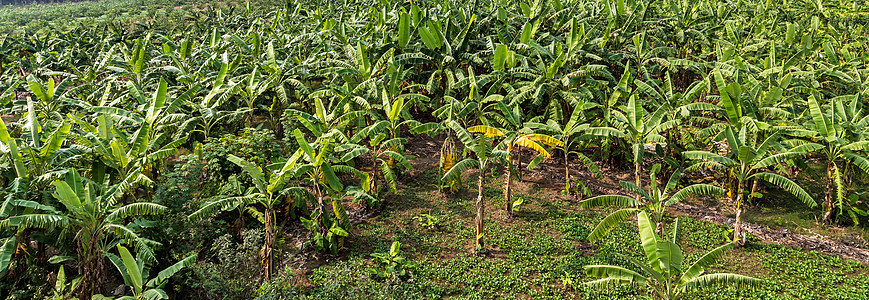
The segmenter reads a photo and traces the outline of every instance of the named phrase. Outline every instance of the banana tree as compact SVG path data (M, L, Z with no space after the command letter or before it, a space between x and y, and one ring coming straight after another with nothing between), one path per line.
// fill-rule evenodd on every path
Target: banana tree
M228 55L224 54L221 63L218 73L212 78L208 78L203 80L194 86L198 92L199 87L211 84L212 88L200 101L193 101L195 97L186 98L184 102L188 108L188 114L185 122L179 125L175 138L180 138L182 134L186 134L194 132L201 132L207 140L214 128L235 118L242 114L249 113L249 108L240 108L233 110L228 110L223 108L223 104L232 96L239 92L239 86L231 81L227 81L227 75L234 69L238 67L238 62L229 62Z
M639 96L633 93L629 98L626 106L620 107L620 111L613 111L613 117L616 121L614 128L608 127L592 127L587 130L590 134L604 136L612 136L624 139L631 147L633 155L634 173L636 181L635 185L642 190L642 164L645 151L645 145L652 143L665 143L667 139L659 134L677 125L677 121L672 120L666 121L663 119L665 111L662 106L651 114L647 114L642 106L638 101ZM640 201L641 197L638 193L635 200Z
M342 205L340 193L345 191L345 186L335 173L350 173L360 178L362 188L366 186L369 179L366 174L348 166L339 164L343 160L331 156L337 155L336 148L342 145L336 145L336 136L342 136L343 133L333 130L322 135L312 142L308 142L301 130L297 129L292 133L300 147L287 162L286 169L292 173L294 178L300 178L312 188L317 207L311 214L310 219L301 218L303 225L313 233L311 241L318 250L329 250L333 253L337 253L344 241L344 237L349 236L350 224L346 211ZM350 159L362 154L358 151L349 150L343 157ZM329 215L325 205L329 199L334 216Z
M61 240L72 239L75 243L79 272L83 278L78 288L82 299L87 299L100 287L103 276L101 267L106 248L119 238L130 244L134 244L143 259L152 262L156 259L146 240L142 238L126 224L130 217L160 214L165 211L165 207L157 204L144 202L134 202L121 206L117 205L117 199L129 191L130 186L118 184L106 186L97 183L90 179L82 178L76 169L68 169L63 180L54 181L55 191L54 198L64 205L65 213L52 206L25 200L15 200L11 205L33 208L30 212L12 216L0 221L0 228L14 228L23 229L32 228L45 230L58 235Z
M159 132L155 137L151 136L153 126L146 122L142 122L131 138L116 128L114 122L110 116L102 114L97 117L96 127L71 115L69 116L80 125L85 135L77 137L77 141L86 146L91 148L98 160L95 164L94 174L97 180L101 180L106 173L106 168L113 170L112 177L108 177L114 182L131 186L139 184L149 185L153 183L153 175L148 175L153 169L153 164L158 162L176 153L178 147L186 141L186 137L163 144L169 134L168 132Z
M625 189L640 195L645 201L638 201L631 197L620 195L603 195L590 198L579 203L580 207L587 209L601 207L616 207L620 209L606 216L592 231L587 238L592 243L599 241L616 226L624 220L641 212L649 214L653 217L657 232L661 233L663 219L666 208L680 202L692 196L725 194L726 190L722 188L707 184L695 184L676 190L682 175L678 170L671 175L665 186L659 188L656 175L661 165L655 165L650 174L650 184L646 191L631 183L622 181L620 185Z
M737 131L744 127L748 128L750 133L760 139L764 136L758 133L771 127L768 121L781 121L774 116L788 115L787 111L782 111L782 104L773 102L781 92L774 89L769 90L766 97L758 93L763 87L759 83L743 85L738 82L727 82L721 70L717 69L712 71L710 76L719 90L719 106L723 108L725 122L710 125L705 131L710 134L721 134L727 126L733 126ZM790 79L783 79L782 86L786 87Z
M505 160L507 165L505 170L506 175L504 193L504 199L505 203L504 207L507 219L511 217L513 213L512 190L512 183L513 177L517 175L513 171L518 168L514 165L512 154L516 147L523 147L528 148L536 152L545 159L551 156L544 146L563 146L562 142L546 134L532 133L529 128L525 127L521 123L521 115L518 111L518 108L511 109L503 102L497 102L497 107L502 112L498 115L498 119L505 121L502 130L488 125L479 125L468 128L467 131L471 133L481 133L490 138L503 138L497 147L503 149L506 154ZM521 157L517 166L521 169Z
M807 139L801 142L792 150L802 152L820 152L824 157L827 163L825 182L826 186L825 190L824 213L822 221L826 225L833 224L835 211L838 207L838 217L847 212L854 222L858 222L857 214L866 215L866 212L855 207L848 207L846 196L845 178L848 165L855 166L864 172L869 173L869 157L866 156L866 152L869 148L869 141L865 140L865 136L855 135L850 129L862 130L867 124L865 119L854 119L861 118L860 110L851 118L846 114L846 110L843 100L851 98L850 107L856 108L859 104L860 99L859 95L840 96L830 100L830 111L825 113L822 109L816 94L808 97L808 105L811 121L806 123L805 130L800 130L799 135ZM862 123L862 127L853 123Z
M584 25L579 25L575 18L570 21L569 30L564 38L567 43L554 42L544 47L537 45L533 38L534 33L540 25L540 19L530 20L523 26L522 34L517 36L518 42L523 46L513 45L517 48L529 48L529 57L522 57L523 60L533 60L526 63L527 67L518 68L515 74L505 73L520 80L508 88L507 98L517 101L524 101L521 105L529 110L536 110L542 107L542 115L559 122L563 122L565 107L576 106L579 99L587 98L593 93L583 84L593 80L593 76L606 77L612 77L603 65L580 64L584 54L581 49L587 38ZM503 48L496 48L494 62L496 70L515 61L517 55ZM536 14L546 8L538 8ZM548 6L543 3L542 7Z
M463 72L462 61L467 57L478 54L473 52L471 39L473 35L472 29L480 24L486 24L493 16L489 16L477 21L478 16L474 14L462 13L452 13L445 19L438 20L426 17L427 12L414 5L409 15L408 29L412 27L417 29L417 33L421 42L414 46L405 47L405 53L397 57L397 61L402 61L426 64L423 70L427 73L427 79L424 83L427 92L434 95L447 95L447 92L453 89L457 79L457 75ZM409 52L416 49L416 52Z
M544 124L531 122L527 124L529 128L535 129L551 135L560 141L564 160L565 190L569 194L571 189L570 178L569 154L574 154L579 158L583 165L587 167L595 176L601 177L602 175L599 169L593 160L582 153L578 151L572 150L578 145L587 144L591 135L583 133L590 127L589 121L584 111L600 106L595 103L589 103L582 101L574 110L566 124L562 126L559 122L551 119Z
M371 155L372 162L371 189L376 197L379 193L380 188L377 179L378 161L381 175L394 193L397 191L397 176L400 171L399 165L404 169L408 170L412 169L405 152L404 146L409 140L399 137L402 126L413 127L418 127L419 122L412 119L406 111L408 106L404 95L396 97L392 102L385 89L382 93L383 103L382 108L385 114L386 118L359 130L349 141L353 143L359 143L363 139L368 138L370 147L364 151ZM341 160L348 161L347 157Z
M58 83L55 82L54 78L50 77L44 83L31 73L27 78L28 88L35 99L35 103L28 102L28 107L35 107L37 111L29 110L33 113L36 112L52 117L60 116L59 107L69 99L66 94L68 87L75 81L69 78Z
M270 279L273 271L273 246L275 238L275 209L282 199L281 195L293 191L285 188L287 182L293 175L292 170L293 162L288 161L281 167L274 171L267 173L260 167L234 155L230 154L227 159L241 168L252 180L254 184L254 191L245 195L215 199L206 203L198 210L187 217L192 220L200 220L223 211L232 211L241 206L258 206L263 212L255 211L256 216L262 214L265 231L264 244L260 252L263 271L263 275L266 280Z
M448 125L451 122L455 121L459 122L466 121L466 119L476 108L478 104L470 101L466 102L461 101L451 96L445 95L443 98L446 103L432 112L433 116L442 121L420 124L415 127L411 128L410 133L417 135L425 133L431 135L442 133L446 135L440 149L439 168L442 176L448 172L458 161L460 155L457 150L455 143L455 139ZM455 192L462 184L461 178L454 178L447 182L441 182L442 187L448 187L450 192Z
M108 69L128 79L133 84L138 87L142 87L147 75L148 64L151 59L151 50L149 46L151 37L151 33L143 38L139 38L133 41L132 50L122 44L119 48L122 59L120 66L109 66Z
M729 285L739 288L758 288L764 281L751 277L729 273L704 274L712 265L718 257L724 253L733 244L726 244L702 255L699 259L689 266L683 266L684 256L682 249L676 242L679 227L675 225L671 240L661 238L655 232L655 225L650 220L646 212L640 212L637 216L637 225L639 230L640 242L645 255L645 261L641 262L634 259L629 259L632 264L642 272L637 272L623 267L608 265L589 265L583 266L587 275L601 279L586 282L585 285L598 290L609 290L619 286L647 287L651 294L661 299L679 299L688 293L697 291L712 286L720 285L724 286Z
M32 89L40 92L36 102L29 98L22 104L25 111L18 123L18 137L13 136L4 120L0 120L0 153L8 154L15 171L15 177L9 179L33 179L44 183L53 176L59 167L79 159L87 149L67 142L72 126L70 120L56 112L48 111L44 106L49 104L44 102L59 102L62 97L53 95L54 91L59 93L70 83L65 81L59 86L55 88L53 79L49 79L48 87L43 87L41 82L31 81Z
M76 136L76 142L89 147L99 160L95 174L97 179L101 180L106 167L114 170L116 178L112 180L126 184L144 183L149 185L153 180L152 176L138 176L144 173L148 173L163 159L175 154L179 146L186 142L187 137L171 140L172 120L180 118L180 114L175 113L181 105L193 97L199 90L198 85L175 97L170 97L167 81L161 78L156 89L150 98L145 98L142 91L134 85L128 85L130 95L137 101L144 104L142 112L132 112L113 107L94 107L96 124L92 124L76 115L67 115L80 126L82 133ZM120 126L136 128L131 136L120 130L116 124L116 118L128 123Z
M70 126L69 122L65 120L56 128L52 132L45 141L44 143L38 131L48 129L39 125L38 121L34 120L28 131L22 135L23 144L19 146L17 139L10 134L5 122L0 119L0 145L2 145L4 154L8 154L17 178L24 179L30 178L32 174L43 174L52 168L46 164L57 156L55 154L63 154L62 147L64 142L69 134Z
M478 192L476 200L476 216L475 220L476 246L476 251L481 252L484 246L482 238L484 234L484 221L485 201L483 196L485 172L491 163L495 162L504 161L508 155L506 151L494 149L492 139L498 135L484 134L474 137L471 132L460 125L456 122L449 122L448 126L455 132L457 136L464 146L475 154L476 158L466 158L456 164L444 175L442 180L447 181L462 176L463 172L475 168L479 170L478 185Z
M815 200L800 186L786 177L763 170L779 163L784 159L800 156L802 152L786 150L778 153L772 153L778 147L780 134L775 132L759 144L755 144L746 126L737 131L734 127L729 126L722 132L730 149L730 153L723 155L707 151L687 151L682 153L685 158L696 162L687 169L694 170L708 168L727 172L736 186L728 188L733 198L732 191L736 190L734 203L736 207L736 219L734 225L734 244L741 245L744 241L744 236L741 231L742 227L741 223L743 210L742 203L746 195L745 183L751 180L764 180L789 192L809 207L817 206ZM751 191L751 196L755 197L755 185Z
M253 70L244 81L240 81L230 88L230 90L237 90L242 95L244 100L247 105L247 109L249 114L248 119L248 127L252 126L253 119L253 115L256 109L256 104L260 97L275 85L281 83L282 70L275 70L264 79L259 69L259 65L255 65ZM244 89L236 86L244 84Z
M681 130L685 128L684 123L690 123L692 119L692 113L706 111L718 111L722 109L718 106L713 104L697 101L705 90L706 84L705 80L695 82L688 87L684 92L679 92L676 88L669 72L664 74L664 80L659 83L654 80L642 81L638 79L634 81L637 91L642 93L651 100L655 107L658 107L663 110L663 122L671 121L676 122L661 134L666 137L666 143L667 155L670 156L684 149L677 144L683 135Z

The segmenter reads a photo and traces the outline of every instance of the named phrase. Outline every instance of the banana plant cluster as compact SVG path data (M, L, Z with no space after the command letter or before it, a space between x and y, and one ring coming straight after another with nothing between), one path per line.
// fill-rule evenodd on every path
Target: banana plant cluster
M270 163L261 166L234 154L224 158L242 170L234 176L252 184L229 195L198 201L190 219L204 222L223 211L241 211L260 221L266 236L261 252L263 278L269 278L277 266L275 242L283 236L280 219L292 217L306 228L307 247L339 254L354 233L344 201L352 198L372 210L402 193L402 177L414 168L413 135L428 133L440 140L440 181L458 196L469 171L476 170L475 229L475 248L483 252L487 209L483 186L493 167L503 169L504 217L513 216L513 185L524 172L559 154L566 191L582 171L605 177L604 167L630 169L634 175L624 195L589 198L584 206L616 206L622 209L604 220L591 239L601 238L608 229L631 216L652 213L655 222L662 222L666 206L700 194L721 194L737 208L734 241L742 241L741 217L747 201L758 201L770 189L782 189L812 209L823 196L823 223L860 223L869 208L856 190L869 171L869 137L867 133L867 27L843 8L798 1L649 0L645 1L563 0L381 1L299 1L259 12L231 7L192 13L185 26L109 21L64 32L47 31L32 35L9 34L0 41L0 160L3 189L0 222L0 276L36 260L30 248L50 244L77 263L78 291L83 298L96 293L107 274L89 274L93 260L102 260L124 243L148 264L150 243L123 224L164 210L147 201L165 168L177 154L244 127L271 130L283 139L283 157L260 158ZM797 176L800 163L807 161L825 165L823 191L815 192ZM137 269L123 259L116 264L140 297L161 296L158 281L150 286L128 276ZM712 172L709 182L679 188L682 174ZM49 239L84 230L95 234L97 241ZM647 256L656 277L666 270L654 267L664 256ZM684 285L660 292L674 297L689 288ZM674 252L674 243L647 243ZM666 165L648 168L656 158Z

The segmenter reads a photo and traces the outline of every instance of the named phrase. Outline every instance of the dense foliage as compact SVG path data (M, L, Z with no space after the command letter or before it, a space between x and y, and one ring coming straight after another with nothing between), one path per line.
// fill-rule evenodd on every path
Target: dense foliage
M774 194L821 213L824 226L854 225L866 221L868 203L856 188L869 170L869 115L863 110L868 95L869 7L848 1L589 0L359 1L214 2L113 0L67 4L0 8L0 182L3 188L0 214L0 298L253 298L367 298L514 297L532 281L541 288L523 295L558 298L573 295L604 298L658 293L661 297L702 297L697 292L717 287L711 297L735 298L748 287L759 297L815 298L818 291L800 289L774 272L756 279L732 274L701 274L714 263L700 252L683 255L677 236L659 238L671 226L665 208L701 195L721 195L720 203L736 212L732 233L714 227L715 235L686 238L689 247L719 256L729 241L762 260L803 252L755 244L741 229L742 214L765 195ZM449 197L465 219L429 213L395 219L398 223L416 219L430 235L394 234L394 238L445 239L436 243L462 245L449 261L408 261L421 241L366 241L376 230L359 222L374 213L387 220L399 201L422 201L423 197ZM559 164L558 185L564 195L592 196L585 184L576 180L580 170L605 177L603 170L631 170L618 195L596 195L578 207L622 207L601 220L596 213L565 215L554 211L574 205L513 191L524 172L543 164ZM823 297L852 298L860 293L847 287L866 283L866 267L822 256L827 271L854 274ZM309 278L315 289L295 281L299 259L352 257L329 268L315 268ZM440 164L421 180L412 153L426 153L416 139L435 141ZM647 289L621 288L601 295L582 283L591 275ZM542 257L551 260L533 274L485 258L505 254L518 265ZM515 232L492 216L520 224L532 219L558 233ZM798 176L811 165L821 165L820 186ZM636 246L633 229L621 221L638 216L642 250ZM527 201L548 208L535 215L517 214ZM809 272L812 266L772 265L787 272ZM578 251L578 243L596 242L594 253ZM638 257L647 260L632 269L602 265L626 266ZM427 193L414 190L409 184L429 184ZM487 184L493 176L504 183L493 189ZM439 283L463 279L459 287ZM690 177L694 184L682 186L682 177ZM491 200L504 210L486 208ZM517 242L534 236L535 244Z

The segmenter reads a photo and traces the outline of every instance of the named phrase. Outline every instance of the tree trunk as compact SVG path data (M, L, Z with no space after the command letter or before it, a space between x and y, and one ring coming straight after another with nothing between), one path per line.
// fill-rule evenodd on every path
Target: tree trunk
M475 235L477 251L481 251L484 247L482 239L483 229L484 207L485 205L483 195L483 191L484 171L481 167L480 171L480 175L478 181L478 193L476 201L476 208L477 214L475 222L476 236Z
M79 265L79 271L82 276L81 283L77 286L79 299L90 299L102 287L103 267L102 258L104 257L103 253L97 253L99 250L98 244L101 237L97 235L86 237L86 240L81 240L79 246L81 251L79 257L84 259L84 263Z
M640 189L642 189L641 175L642 169L642 163L641 159L636 162L635 163L635 168L636 186ZM641 195L638 193L636 193L636 198L635 196L636 201L641 202Z
M263 266L264 278L266 280L270 280L273 267L273 256L272 249L274 241L274 231L273 227L274 219L274 211L270 209L266 209L265 214L265 238L264 245L261 251L261 257Z
M755 194L757 190L759 179L757 178L756 177L753 181L753 182L751 190L749 197L750 200L753 200Z
M741 222L741 216L743 211L741 204L743 197L744 187L743 181L739 179L738 184L738 193L736 199L736 214L734 226L734 233L733 242L735 246L742 246L744 243L744 233L742 233Z
M372 166L371 185L371 194L376 197L378 197L379 189L377 183L377 158L373 151L371 151Z
M318 205L319 213L313 221L317 224L322 234L323 228L323 217L325 213L324 204L324 198L322 192L318 189L320 188L316 188L317 194L317 201Z
M732 203L736 203L737 198L737 194L736 192L738 188L737 185L737 180L733 179L729 177L728 180L727 184L728 184L729 199Z
M826 183L825 206L825 212L822 221L824 225L829 225L833 223L833 213L834 209L833 194L833 181L834 171L835 165L828 163Z
M568 155L565 149L564 161L565 177L565 190L568 195L570 194L570 187L569 168Z
M508 162L506 170L506 181L504 191L504 199L505 219L511 219L513 212L512 203L511 198L512 200L512 169L510 166L511 159L510 154L511 149L508 148L508 153L507 160Z
M523 171L522 171L521 152L521 147L520 150L517 154L517 170L520 182L522 181Z
M512 191L511 187L512 183L512 173L508 167L506 174L507 177L504 191L505 211L506 215L505 219L511 218L513 214L513 208L511 199L512 197Z

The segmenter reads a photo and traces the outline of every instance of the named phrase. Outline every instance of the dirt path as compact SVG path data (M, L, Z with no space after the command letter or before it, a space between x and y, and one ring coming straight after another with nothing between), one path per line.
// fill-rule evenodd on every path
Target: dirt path
M866 244L860 245L849 245L818 234L812 236L796 233L786 229L774 229L766 226L750 223L743 222L742 229L765 242L776 243L795 248L807 250L812 250L829 255L836 256L861 262L865 264L869 264L869 250ZM682 203L677 203L670 207L679 213L701 220L729 226L733 226L734 220L723 215L718 211L705 207L696 206Z

